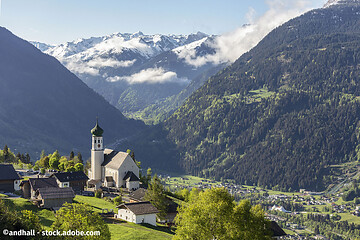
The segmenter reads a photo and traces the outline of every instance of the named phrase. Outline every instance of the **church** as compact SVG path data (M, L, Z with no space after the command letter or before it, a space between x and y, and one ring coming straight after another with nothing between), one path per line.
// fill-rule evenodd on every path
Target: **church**
M120 152L110 149L104 149L103 144L103 137L102 135L104 131L99 125L97 119L95 127L91 130L92 138L91 161L91 167L88 172L89 179L90 179L88 183L89 187L93 186L97 189L102 186L108 187L125 188L129 190L135 190L139 188L139 169L135 162L129 154L125 152Z

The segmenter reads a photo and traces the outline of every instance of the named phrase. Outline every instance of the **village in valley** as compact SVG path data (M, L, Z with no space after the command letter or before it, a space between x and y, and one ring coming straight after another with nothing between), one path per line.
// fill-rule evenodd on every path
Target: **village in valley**
M359 231L353 227L353 223L358 223L360 219L360 198L344 199L344 191L339 190L345 187L350 187L352 181L355 187L358 174L357 166L348 182L340 180L325 192L312 192L302 189L298 192L285 192L253 186L238 185L229 180L216 181L188 175L174 175L163 173L155 176L149 168L146 174L141 174L139 163L134 158L134 154L130 152L120 152L104 148L103 141L103 130L96 121L96 125L91 131L92 135L91 164L86 175L83 165L67 166L71 171L59 171L59 165L64 164L63 169L67 167L62 161L54 162L50 156L48 169L39 171L26 168L26 164L0 164L0 187L2 199L13 202L13 206L19 204L21 210L37 208L41 216L46 210L48 218L40 217L45 224L45 228L49 228L56 212L66 203L86 203L98 214L102 217L109 226L113 237L117 235L117 228L135 228L126 222L140 225L159 235L158 239L170 239L174 231L175 218L181 205L189 201L192 195L208 189L222 188L231 194L236 202L247 199L254 205L260 204L265 212L265 217L276 226L272 228L274 237L285 239L304 239L308 237L314 237L318 239L327 239L322 232L321 226L316 225L322 221L326 221L339 226L331 234L341 236L345 230L356 235ZM162 189L163 199L149 196L156 194L155 188ZM132 231L123 238L135 233ZM52 169L55 163L57 170ZM136 229L140 231L145 229Z

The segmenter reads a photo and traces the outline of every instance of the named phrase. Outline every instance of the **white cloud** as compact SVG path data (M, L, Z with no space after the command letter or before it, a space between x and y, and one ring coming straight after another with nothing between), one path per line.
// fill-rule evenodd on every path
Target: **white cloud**
M160 83L173 82L181 84L186 84L190 81L186 78L178 78L176 73L171 71L166 71L162 68L148 68L150 69L141 70L141 71L130 76L121 76L110 77L106 79L107 81L111 82L122 81L126 81L130 84L145 83Z
M133 65L135 63L136 59L124 61L120 61L111 58L105 59L99 57L91 60L87 63L88 66L96 68L109 67L114 67L112 68L121 67L129 67Z
M89 66L88 64L80 62L66 61L62 61L62 62L67 68L67 69L76 74L88 74L94 76L100 75L99 74L99 69L94 68Z
M184 59L189 64L198 67L208 63L213 63L217 64L227 62L233 62L245 53L257 45L270 31L291 19L309 10L309 1L303 0L272 0L267 2L269 9L265 14L254 20L255 12L254 8L250 8L247 17L250 24L239 28L233 31L218 37L215 40L210 46L216 50L216 54L211 54L199 57L196 57L194 50L188 49L184 49L184 53L178 54L179 57Z
M77 59L74 57L71 58L65 59L61 59L61 61L70 71L75 73L78 74L88 74L94 76L100 75L99 71L101 68L108 67L116 68L123 67L129 67L133 65L137 59L124 61L119 61L115 59L109 58L110 59L105 59L100 57L93 59L92 59L87 62L83 62L82 59Z

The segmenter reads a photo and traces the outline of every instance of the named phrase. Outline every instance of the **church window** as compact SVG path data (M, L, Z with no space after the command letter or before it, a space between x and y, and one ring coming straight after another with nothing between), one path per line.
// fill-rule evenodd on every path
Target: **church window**
M96 143L96 139L95 138L94 143Z

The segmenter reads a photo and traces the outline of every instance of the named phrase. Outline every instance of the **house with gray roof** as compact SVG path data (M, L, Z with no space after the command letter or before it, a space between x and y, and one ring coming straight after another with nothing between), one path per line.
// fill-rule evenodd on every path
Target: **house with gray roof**
M20 181L21 177L18 175L13 166L14 165L8 164L0 164L0 192L13 192L17 190L20 190Z
M23 193L23 198L29 198L33 202L39 207L43 208L56 209L60 208L65 202L72 203L73 199L75 196L73 189L70 187L59 187L56 178L52 177L48 178L31 178L22 182L21 185Z
M126 221L131 222L138 224L145 223L150 224L154 226L156 226L156 215L160 211L155 207L148 201L146 202L141 202L125 203L118 206L117 205L118 211L117 215L116 213L114 218L119 218Z
M50 176L51 178L55 178L57 183L59 187L64 188L68 187L72 187L75 192L79 192L83 191L85 186L87 185L87 181L89 180L88 176L83 172L81 171L77 171L79 172L63 172L55 173Z
M40 188L36 191L34 200L32 201L36 202L37 206L43 208L48 208L57 209L61 207L65 203L72 203L73 199L75 196L73 189L70 187L64 188L52 187L48 187L46 188Z

